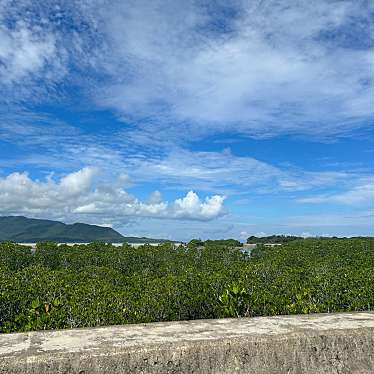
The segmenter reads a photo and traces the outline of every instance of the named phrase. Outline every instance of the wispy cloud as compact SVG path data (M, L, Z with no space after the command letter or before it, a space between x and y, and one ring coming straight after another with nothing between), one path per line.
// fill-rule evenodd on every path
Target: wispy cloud
M192 152L182 148L175 147L171 152L160 156L139 157L139 155L129 156L127 162L137 179L150 180L156 180L172 186L189 186L205 190L222 191L227 194L238 194L246 188L247 192L268 193L288 193L326 188L334 185L338 182L343 185L350 182L354 173L341 171L311 171L301 170L290 165L286 167L277 166L246 156L236 156L228 149L221 152Z
M374 207L374 176L369 177L361 178L355 181L355 185L345 191L336 193L332 193L321 195L317 195L304 198L297 200L302 203L321 204L339 204L357 206Z
M258 137L267 137L285 133L307 135L321 138L346 134L360 127L370 125L374 118L374 85L372 81L374 70L374 34L372 30L373 8L368 1L317 1L312 4L306 0L283 3L275 0L202 3L190 1L116 1L108 3L104 0L88 2L73 1L62 3L56 0L48 2L44 8L25 0L19 1L15 7L8 0L2 0L3 5L0 20L2 36L0 48L1 70L5 78L10 82L42 75L46 81L57 78L59 72L66 71L99 106L113 108L123 119L147 122L148 128L163 129L171 135L187 137L205 133L231 131ZM85 70L86 79L78 78L76 71Z
M7 141L27 150L27 154L22 158L17 158L16 162L23 167L33 166L48 172L52 170L69 171L89 165L95 165L112 180L122 173L128 174L131 180L141 183L155 182L164 188L181 190L190 189L227 195L242 194L296 193L306 191L319 191L338 184L348 187L364 174L361 170L356 172L350 167L348 171L340 170L313 171L298 168L290 164L284 166L262 161L250 156L236 156L228 147L222 151L192 151L175 144L142 147L127 140L117 134L91 134L47 116L31 116L26 120L25 115L12 116L0 125L0 136Z
M227 33L209 27L211 19L205 8L194 5L179 8L165 1L147 2L119 6L106 13L106 32L115 52L109 58L107 67L113 77L121 76L105 87L98 99L99 103L114 108L125 116L144 118L163 123L168 128L176 126L175 121L181 122L181 132L236 131L253 136L264 137L285 133L314 135L320 137L343 134L363 125L363 120L372 120L374 114L372 100L374 87L371 81L373 73L373 34L365 29L353 30L352 19L370 25L369 6L363 1L339 1L310 3L306 1L294 1L284 4L271 0L258 2L236 2L233 7L240 14L230 20L232 32ZM346 42L357 32L369 41L358 48ZM130 68L131 74L118 74L121 70Z
M0 28L0 58L2 62L0 70L0 78L3 84L11 84L16 83L23 79L27 79L30 75L36 75L41 72L50 61L55 57L56 49L54 37L50 35L46 35L36 36L23 22L19 22L13 30L5 28L4 26Z

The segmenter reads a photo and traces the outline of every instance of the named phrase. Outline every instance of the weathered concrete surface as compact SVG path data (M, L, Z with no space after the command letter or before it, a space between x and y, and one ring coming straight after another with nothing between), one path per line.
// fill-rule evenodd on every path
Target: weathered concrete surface
M374 373L374 313L347 313L345 314L328 314L234 319L206 320L106 327L99 328L7 334L0 336L0 373L173 373L324 373Z

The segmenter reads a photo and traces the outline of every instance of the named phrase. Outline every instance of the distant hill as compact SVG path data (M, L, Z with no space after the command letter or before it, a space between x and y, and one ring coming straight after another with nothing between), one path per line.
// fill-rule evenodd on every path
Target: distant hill
M40 219L33 219L21 216L6 216L0 218L0 241L13 241L21 243L31 243L45 241L51 241L63 243L80 243L98 241L115 243L124 242L134 243L145 242L149 243L156 242L162 242L165 240L133 237L125 237L112 228L86 224L82 223L66 224L56 221Z

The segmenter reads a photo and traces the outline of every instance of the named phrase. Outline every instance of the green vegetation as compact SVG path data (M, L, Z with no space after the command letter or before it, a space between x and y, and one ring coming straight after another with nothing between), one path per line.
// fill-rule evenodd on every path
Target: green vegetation
M186 245L190 248L196 248L204 246L209 247L213 247L211 246L218 247L233 248L238 247L242 247L243 245L240 241L233 239L212 240L203 241L200 239L193 239Z
M301 237L294 236L280 235L272 235L270 236L258 237L254 236L250 236L247 240L247 244L282 244L297 240L302 240L305 238Z
M225 239L221 240L209 240L205 241L204 245L208 247L218 247L216 246L222 247L233 248L238 247L242 247L243 245L240 241L233 239Z
M34 254L26 247L11 243L0 244L0 331L5 332L106 325L189 319L327 312L372 310L374 303L374 239L366 238L350 239L305 239L274 247L257 246L251 258L233 246L225 246L221 242L207 241L204 246L175 248L170 242L156 247L146 245L135 249L125 244L121 247L95 243L89 245L61 246L51 243L39 244Z
M145 243L163 242L163 240L155 239L131 237L125 237L111 228L79 223L68 225L61 222L48 220L32 219L20 216L10 216L8 217L0 217L0 241L12 241L22 243L34 243L44 241L50 241L68 243L84 243L96 241L115 243L129 242L130 243Z

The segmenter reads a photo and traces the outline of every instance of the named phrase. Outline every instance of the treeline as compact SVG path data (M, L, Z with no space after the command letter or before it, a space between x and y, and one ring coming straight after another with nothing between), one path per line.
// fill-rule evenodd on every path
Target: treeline
M0 332L6 332L66 328L161 321L244 316L254 316L303 313L372 310L374 303L374 239L306 239L302 241L294 241L278 247L257 246L251 258L235 247L209 241L202 246L184 246L176 247L172 244L165 244L155 247L146 245L136 249L127 245L119 247L97 243L87 245L61 246L51 243L39 244L34 254L29 248L12 243L0 244Z
M196 248L204 246L212 247L210 246L218 247L233 248L238 247L242 247L243 245L240 241L233 239L210 240L208 240L204 241L200 239L193 239L186 245L190 248Z
M311 237L304 237L289 235L271 235L269 236L265 236L261 237L251 236L247 239L247 244L282 244L294 241L307 239L311 239ZM339 237L333 236L331 237L315 236L314 239L323 240L337 240L342 239L340 240L349 239L370 239L370 237L359 236L347 238L348 237Z
M297 240L302 240L305 238L303 237L294 236L282 235L272 235L270 236L258 237L254 236L250 236L247 240L247 244L282 244Z

